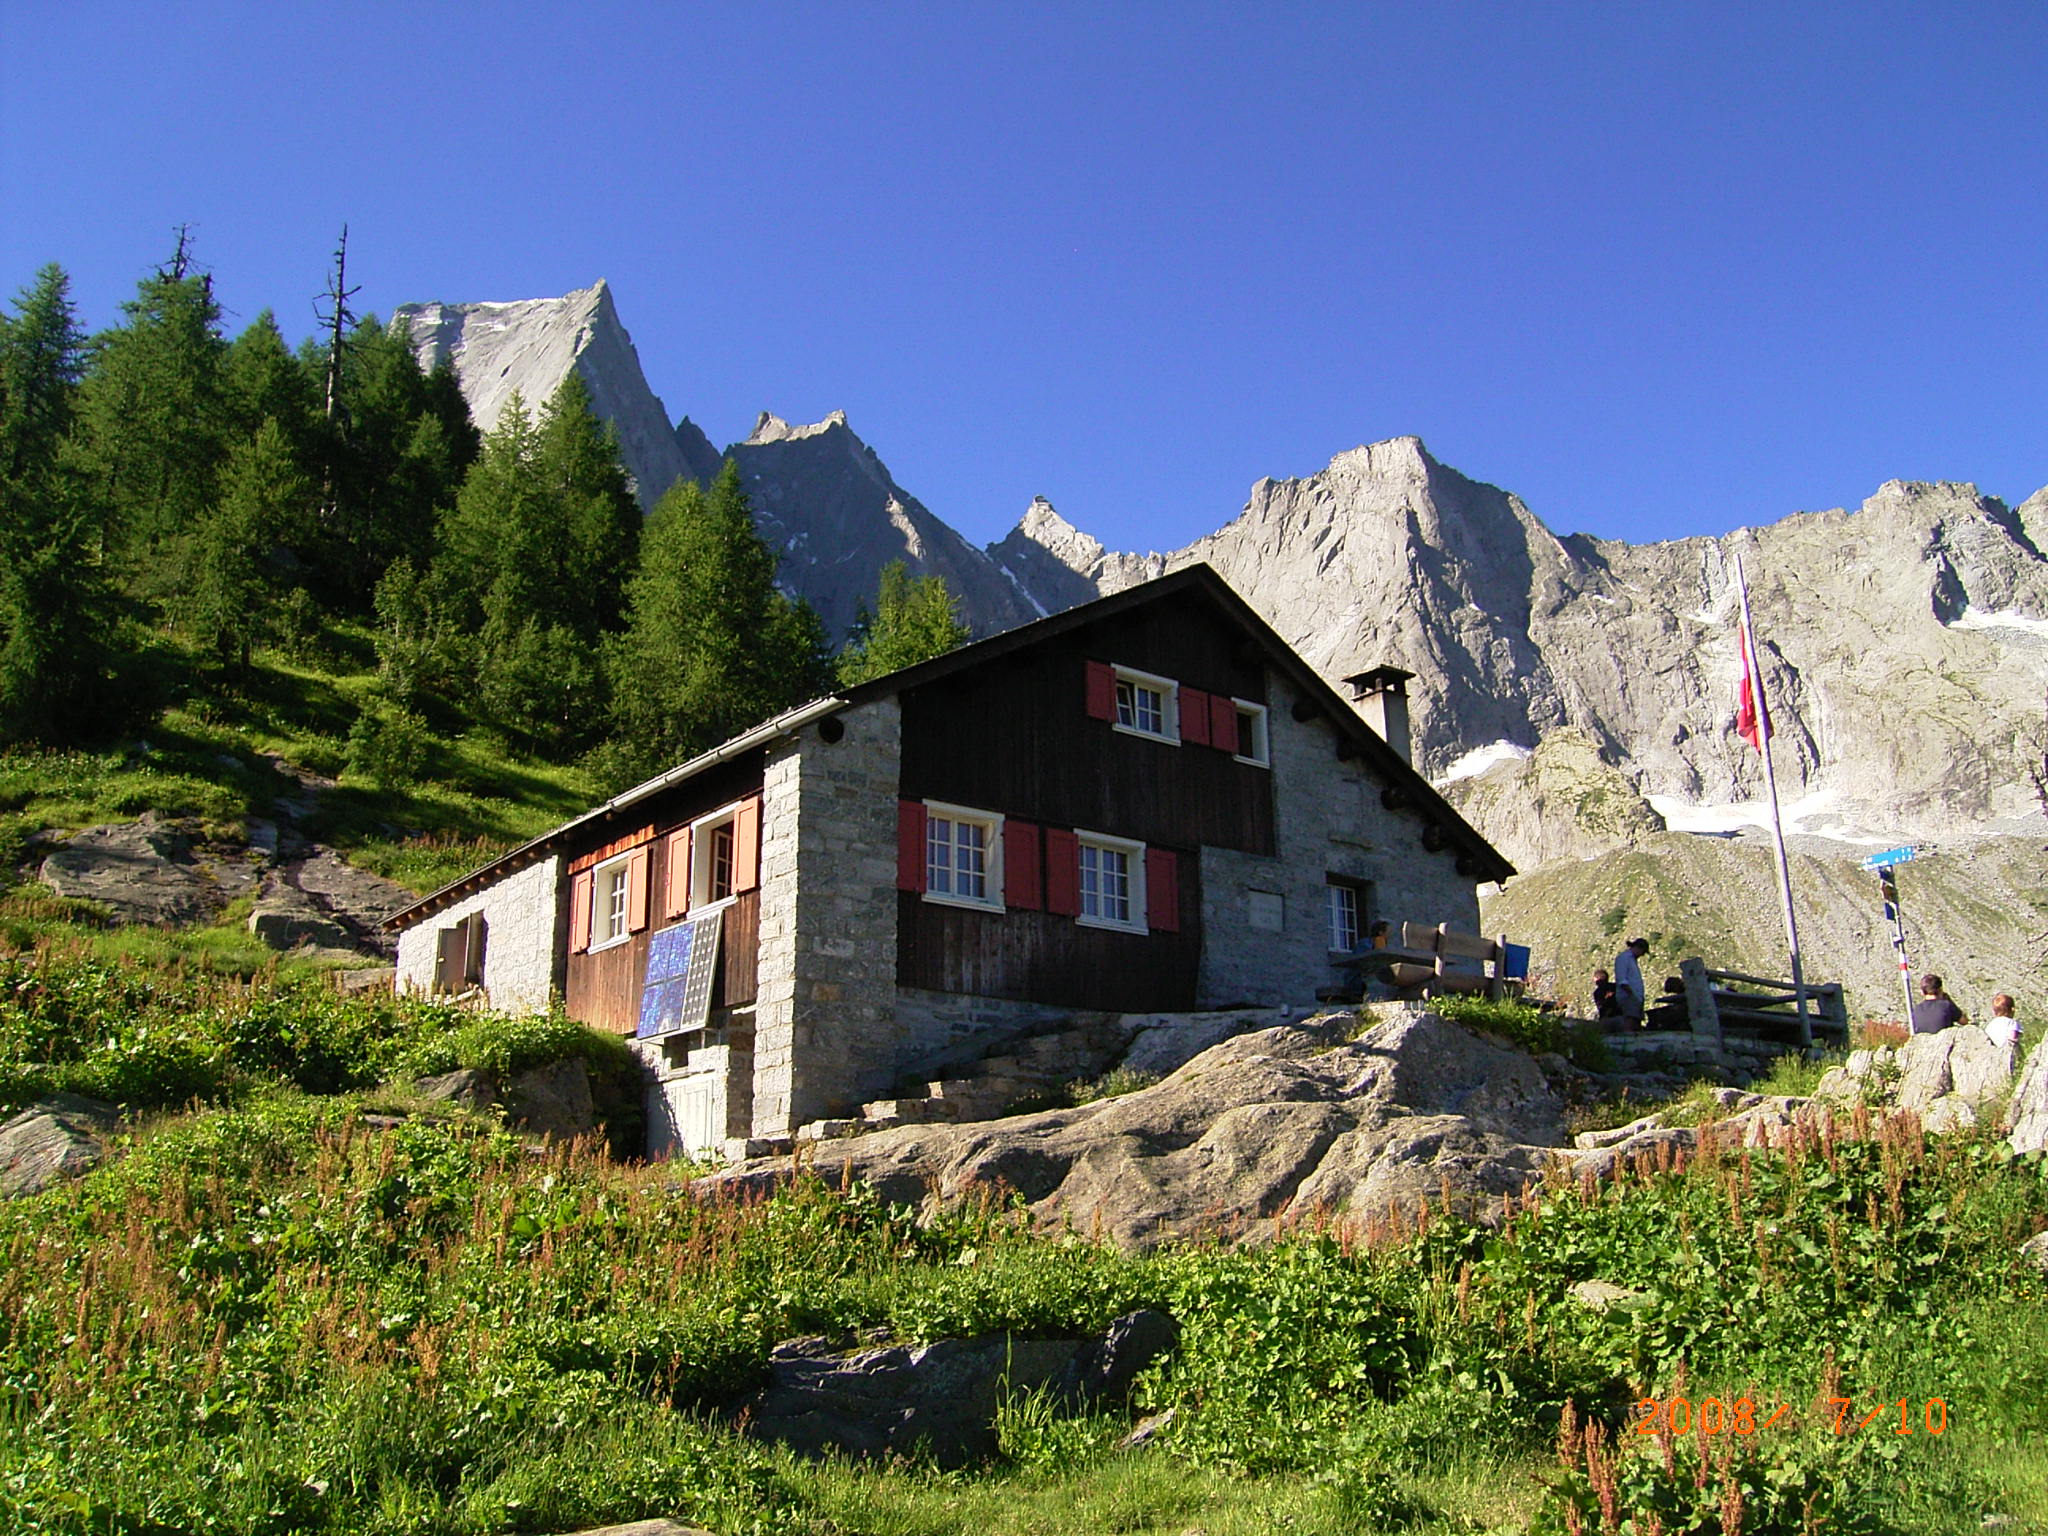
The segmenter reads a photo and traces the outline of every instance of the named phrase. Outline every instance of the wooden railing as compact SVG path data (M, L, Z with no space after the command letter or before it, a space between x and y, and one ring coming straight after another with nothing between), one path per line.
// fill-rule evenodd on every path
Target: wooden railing
M1808 983L1804 988L1806 1007L1803 1018L1798 1008L1798 993L1790 981L1709 968L1701 958L1691 956L1679 962L1686 1014L1692 1033L1710 1038L1718 1050L1726 1030L1808 1046L1818 1034L1842 1041L1847 1035L1847 1007L1840 983Z

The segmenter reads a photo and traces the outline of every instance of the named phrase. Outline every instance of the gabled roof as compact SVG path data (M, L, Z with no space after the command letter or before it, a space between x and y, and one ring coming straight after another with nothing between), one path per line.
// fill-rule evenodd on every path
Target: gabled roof
M702 755L642 783L463 876L387 920L384 927L397 929L439 910L465 894L544 855L579 829L611 816L697 774L795 732L815 720L963 672L1131 610L1188 592L1213 601L1291 682L1317 714L1333 726L1349 755L1356 755L1388 788L1383 798L1416 811L1426 827L1438 827L1442 843L1469 857L1475 879L1502 881L1516 873L1514 866L1456 811L1401 754L1396 751L1208 564L1196 563L1097 600L960 647L941 656L818 699L766 721Z

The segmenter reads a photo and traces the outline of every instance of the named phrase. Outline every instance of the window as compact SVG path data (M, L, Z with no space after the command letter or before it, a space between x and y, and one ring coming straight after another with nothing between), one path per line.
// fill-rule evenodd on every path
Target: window
M727 901L742 891L752 889L758 880L759 805L751 799L731 804L694 821L690 827L690 911Z
M1115 728L1124 732L1175 743L1179 741L1177 698L1177 685L1173 680L1117 666L1115 670Z
M1270 766L1268 730L1268 712L1265 706L1240 699L1233 699L1237 721L1237 761L1258 766Z
M434 991L444 994L457 994L483 982L486 929L484 914L479 910L438 932Z
M1332 952L1351 954L1358 948L1361 931L1361 915L1358 889L1350 885L1332 882L1326 887L1328 902L1329 947Z
M1146 932L1146 906L1144 880L1144 844L1082 832L1077 833L1079 867L1079 921L1086 925Z
M598 865L594 871L594 902L590 932L590 949L594 951L626 940L629 936L631 882L630 873L631 855L624 855Z
M933 801L925 801L925 898L942 903L999 909L1003 906L1001 858L1003 818L998 815Z

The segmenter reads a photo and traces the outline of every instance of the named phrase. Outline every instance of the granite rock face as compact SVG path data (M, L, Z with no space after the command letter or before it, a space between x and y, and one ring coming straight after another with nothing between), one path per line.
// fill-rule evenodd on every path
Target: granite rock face
M81 1177L104 1158L104 1134L115 1125L119 1114L112 1104L60 1092L29 1106L0 1121L0 1199L32 1195L66 1179Z
M1528 755L1507 755L1482 771L1450 779L1439 786L1450 803L1520 868L1531 869L1558 860L1582 860L1637 845L1667 829L1667 824L1618 767L1608 761L1590 735L1574 726L1548 734Z
M1076 1108L959 1125L923 1124L818 1145L810 1166L829 1183L845 1175L873 1183L888 1200L954 1199L998 1183L1018 1193L1047 1226L1068 1224L1134 1249L1205 1230L1255 1242L1317 1212L1357 1222L1447 1199L1479 1208L1540 1178L1561 1143L1561 1102L1532 1057L1433 1015L1394 1009L1352 1040L1358 1020L1345 1014L1239 1035L1210 1047L1157 1085ZM789 1171L787 1159L743 1164L698 1182L703 1189L738 1194L769 1188Z
M424 303L400 305L394 312L391 325L411 337L422 367L430 369L445 359L453 364L476 426L486 433L494 428L515 393L530 415L537 415L572 368L584 378L594 412L617 430L621 454L643 509L648 511L680 476L700 477L708 444L699 430L671 426L666 410L647 384L631 339L619 318L608 286L602 281L559 298L502 303Z
M162 818L148 811L134 822L98 825L76 832L42 861L38 877L59 895L102 902L119 922L159 926L210 921L233 900L256 889L263 866L263 856L246 846L210 840L196 822Z

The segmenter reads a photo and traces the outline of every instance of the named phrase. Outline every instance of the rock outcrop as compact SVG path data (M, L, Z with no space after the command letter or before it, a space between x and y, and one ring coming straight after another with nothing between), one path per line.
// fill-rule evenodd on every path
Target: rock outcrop
M1545 737L1532 754L1505 754L1481 771L1447 778L1438 786L1449 802L1515 864L1524 870L1561 860L1582 860L1640 844L1668 828L1666 822L1585 731L1567 726Z
M1240 1035L1213 1046L1153 1087L1074 1108L964 1125L915 1125L817 1146L810 1164L829 1182L845 1176L872 1182L890 1200L957 1199L974 1190L1002 1185L1023 1197L1041 1223L1097 1234L1134 1249L1209 1229L1250 1241L1271 1236L1287 1221L1323 1215L1362 1223L1392 1210L1450 1201L1478 1209L1540 1177L1561 1143L1561 1101L1530 1056L1433 1015L1396 1008L1355 1038L1358 1020L1342 1014ZM700 1188L734 1194L765 1189L789 1172L782 1159L745 1163L700 1181Z
M213 921L230 902L257 889L263 858L247 845L210 837L198 822L144 813L134 822L91 826L71 835L41 861L39 879L59 895L98 902L107 907L117 922L156 926L193 924Z
M411 337L422 366L430 369L445 360L453 365L477 427L492 431L515 393L536 416L573 368L589 389L593 411L617 430L621 454L643 509L648 511L679 476L701 477L709 445L697 429L671 426L666 410L647 384L631 339L619 318L608 285L602 281L559 298L500 303L423 303L400 305L394 312L391 325ZM708 468L715 475L718 465L714 454Z
M61 1092L37 1102L0 1121L0 1198L13 1198L38 1193L61 1181L82 1176L103 1160L105 1135L118 1121L118 1111L111 1104Z
M764 411L749 439L728 449L744 480L763 539L779 554L779 580L811 601L834 636L846 633L863 602L872 607L882 567L900 558L913 575L940 575L957 601L962 618L980 635L1010 628L1040 616L985 552L973 546L895 483L879 456L852 431L843 412L835 411L818 424L794 425Z

